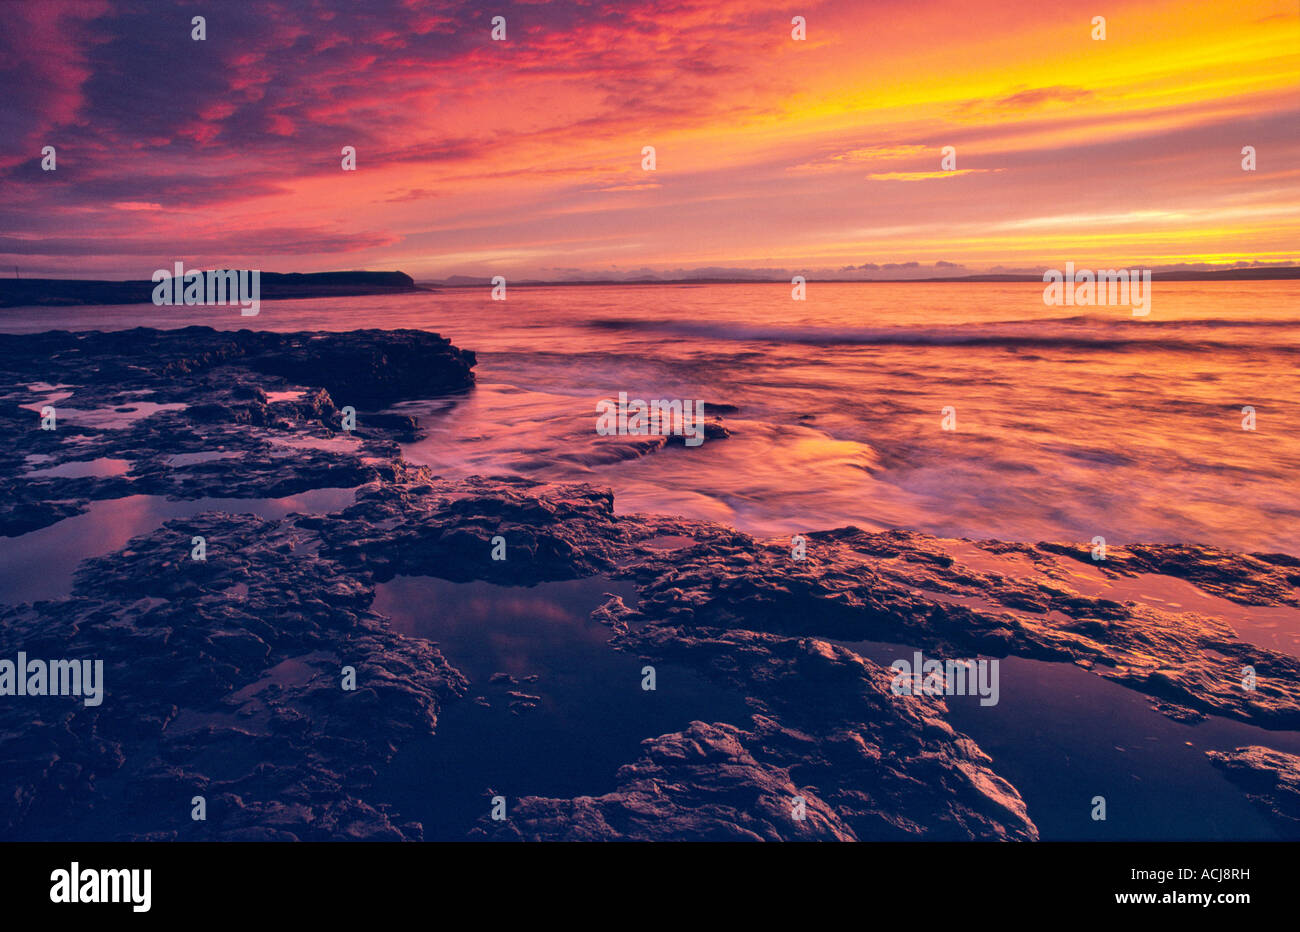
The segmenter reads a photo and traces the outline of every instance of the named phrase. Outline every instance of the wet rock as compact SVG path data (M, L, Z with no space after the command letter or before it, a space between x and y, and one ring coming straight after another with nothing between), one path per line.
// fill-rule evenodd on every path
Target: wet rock
M1269 815L1278 825L1292 833L1300 826L1300 756L1260 746L1247 746L1230 752L1208 751L1207 755L1215 766L1223 770L1228 778L1243 787L1248 797Z
M669 656L723 670L755 700L753 728L695 722L686 731L644 741L645 757L620 769L615 793L567 800L527 797L518 801L508 824L481 820L479 834L498 839L553 840L775 840L1036 839L1038 834L1016 789L989 769L989 758L942 720L943 704L923 697L901 701L888 691L889 673L845 650L821 642L772 638L743 632L677 642L682 632L658 630L654 635Z
M473 383L472 369L476 361L473 352L456 348L439 335L415 330L368 330L345 333L291 334L252 361L257 371L281 376L296 383L322 386L338 403L373 409L402 399L426 398L466 388Z
M74 502L42 502L21 501L12 503L4 515L4 519L0 526L0 536L17 536L47 526L65 518L84 512L84 507Z
M301 535L290 523L216 513L167 524L117 553L83 563L71 599L0 611L2 650L102 659L108 700L98 707L52 696L33 721L34 706L10 702L0 707L0 727L28 735L27 743L5 743L6 779L15 804L0 806L0 828L8 838L56 837L59 830L90 838L172 837L181 839L262 837L394 839L410 836L365 798L368 787L402 742L435 730L439 708L465 694L467 681L427 642L403 638L367 609L373 590L325 559L285 544ZM197 532L225 545L204 563L187 560L177 544ZM210 805L207 823L190 822L187 801L195 792L231 800L231 808ZM61 757L78 765L52 781L44 740L55 740ZM109 805L101 787L117 784L133 788L125 809ZM176 806L159 808L155 786L176 787ZM233 579L249 590L237 603L226 597ZM356 690L343 689L343 666L355 669ZM317 789L291 802L306 786Z
M1055 546L946 541L904 531L877 533L845 528L808 534L808 559L792 561L787 540L761 541L720 529L695 535L710 545L675 555L654 554L633 565L644 585L640 616L669 619L683 627L739 627L779 633L912 644L925 650L957 656L1014 654L1042 660L1069 661L1160 700L1162 710L1223 715L1271 728L1300 728L1300 662L1295 657L1242 640L1228 623L1205 614L1171 611L1154 602L1118 601L1090 594L1091 580L1076 575ZM1290 605L1296 593L1255 556L1239 555L1235 564L1222 552L1206 549L1205 566L1192 559L1198 548L1146 548L1181 551L1180 560L1162 563L1170 572L1179 567L1185 581L1236 578L1232 591L1243 595L1249 571L1258 568L1266 577L1248 589L1252 604ZM1252 665L1260 678L1254 690L1241 688L1242 669ZM1110 569L1110 560L1094 573L1098 585Z
M724 424L720 418L712 417L705 420L702 426L702 435L705 440L718 439L724 439L731 436L731 432ZM686 446L687 437L683 434L669 434L664 437L664 444L674 446Z
M363 425L358 425L359 428L378 428L395 433L404 440L415 436L418 425L418 419L410 415L383 413L372 413L366 415Z
M705 841L806 840L851 840L854 836L823 801L793 785L787 773L756 761L739 739L741 733L731 725L694 722L686 731L645 741L645 756L619 770L619 791L610 794L566 800L530 797L518 801L507 823L485 823L475 835L500 840L635 841L691 839ZM803 795L805 819L798 822L791 817L792 799Z
M397 453L396 442L414 439L418 426L414 417L371 410L398 400L472 387L474 356L434 334L417 331L279 334L191 327L169 331L140 328L121 332L0 335L0 390L10 401L0 404L0 423L24 439L20 447L0 453L0 535L22 534L82 511L86 502L139 493L179 497L278 497L314 488L355 486L392 473L392 466L376 463ZM133 465L126 476L106 478L25 477L25 456L45 457L42 467L97 458L127 459ZM200 453L214 448L246 454L258 467L235 470L220 464L171 465L172 455ZM364 412L354 436L340 436L341 416L328 389L348 393L348 404ZM55 431L41 430L37 412L19 407L53 398L58 418ZM298 401L269 403L266 388L302 391ZM26 388L40 381L65 389L44 393ZM271 375L283 372L301 380L295 384ZM132 359L150 359L149 366L135 365Z
M234 398L241 400L250 400L265 405L268 399L264 390L258 386L252 385L236 385L231 389L231 393Z

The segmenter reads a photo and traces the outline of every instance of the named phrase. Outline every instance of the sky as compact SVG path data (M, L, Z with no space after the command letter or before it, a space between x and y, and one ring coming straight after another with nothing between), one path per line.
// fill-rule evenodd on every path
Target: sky
M256 268L268 271L400 269L423 281L459 276L549 280L751 274L857 277L911 277L1078 267L1213 267L1300 262L1300 5L1295 1L1124 2L865 0L771 4L751 0L449 3L385 0L268 3L9 0L0 14L0 275L146 280L158 268ZM356 149L356 171L342 170L342 147ZM505 41L493 41L491 19L505 17ZM1244 146L1255 147L1256 170L1242 170ZM193 16L205 17L206 39L193 40ZM955 171L941 168L945 145L955 148ZM55 147L55 171L42 170L45 146ZM806 39L792 37L796 15L806 22ZM1097 15L1105 16L1105 40L1093 39ZM654 146L654 171L642 166L645 146Z

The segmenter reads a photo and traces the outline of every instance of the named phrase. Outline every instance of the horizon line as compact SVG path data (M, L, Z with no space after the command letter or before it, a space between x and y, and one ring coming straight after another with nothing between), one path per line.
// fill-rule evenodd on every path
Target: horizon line
M791 284L791 278L767 276L694 276L670 278L639 277L635 278L525 279L506 279L511 287L538 286L669 285L682 284ZM1152 279L1164 281L1251 280L1300 280L1300 265L1277 265L1273 266L1242 266L1223 269L1151 269ZM932 276L920 278L853 278L801 275L806 283L830 284L963 283L1042 283L1047 269L1039 273L980 273L958 276ZM492 277L484 276L481 281L472 276L458 274L444 279L418 279L398 269L340 269L317 272L276 272L258 270L262 275L305 276L398 274L405 275L418 288L466 288L492 286ZM0 282L68 282L121 284L147 282L147 279L82 278L16 275L0 278ZM225 266L219 270L229 270L237 267Z

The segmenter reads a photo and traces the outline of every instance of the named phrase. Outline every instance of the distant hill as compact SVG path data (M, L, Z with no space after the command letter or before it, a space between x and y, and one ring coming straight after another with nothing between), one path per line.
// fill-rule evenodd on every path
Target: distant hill
M151 281L114 281L22 278L18 279L0 279L0 307L94 305L151 303L155 284ZM260 296L261 300L401 293L424 290L415 284L411 277L400 271L340 271L319 273L280 273L262 272L260 276Z

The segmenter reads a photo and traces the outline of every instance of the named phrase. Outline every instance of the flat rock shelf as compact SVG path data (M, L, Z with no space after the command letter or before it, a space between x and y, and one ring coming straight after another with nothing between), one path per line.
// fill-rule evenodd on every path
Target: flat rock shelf
M278 334L187 329L0 336L0 421L17 441L0 450L1 655L103 660L103 702L91 706L72 696L5 696L0 703L0 836L10 839L366 839L1035 840L1041 838L1299 838L1295 790L1300 778L1300 559L1184 545L1113 546L1099 563L1085 544L955 540L847 527L807 533L804 548L681 517L617 513L608 489L491 476L445 479L402 459L400 444L421 435L419 420L390 406L473 390L475 355L421 330ZM1002 659L1001 703L985 707L967 697L896 694L892 660L926 657ZM1092 793L1145 815L1098 824L1089 818ZM1081 763L1052 740L1073 727L1092 756ZM1148 790L1171 767L1196 794ZM190 819L192 797L206 798L207 820ZM505 796L508 819L490 818L493 796Z

